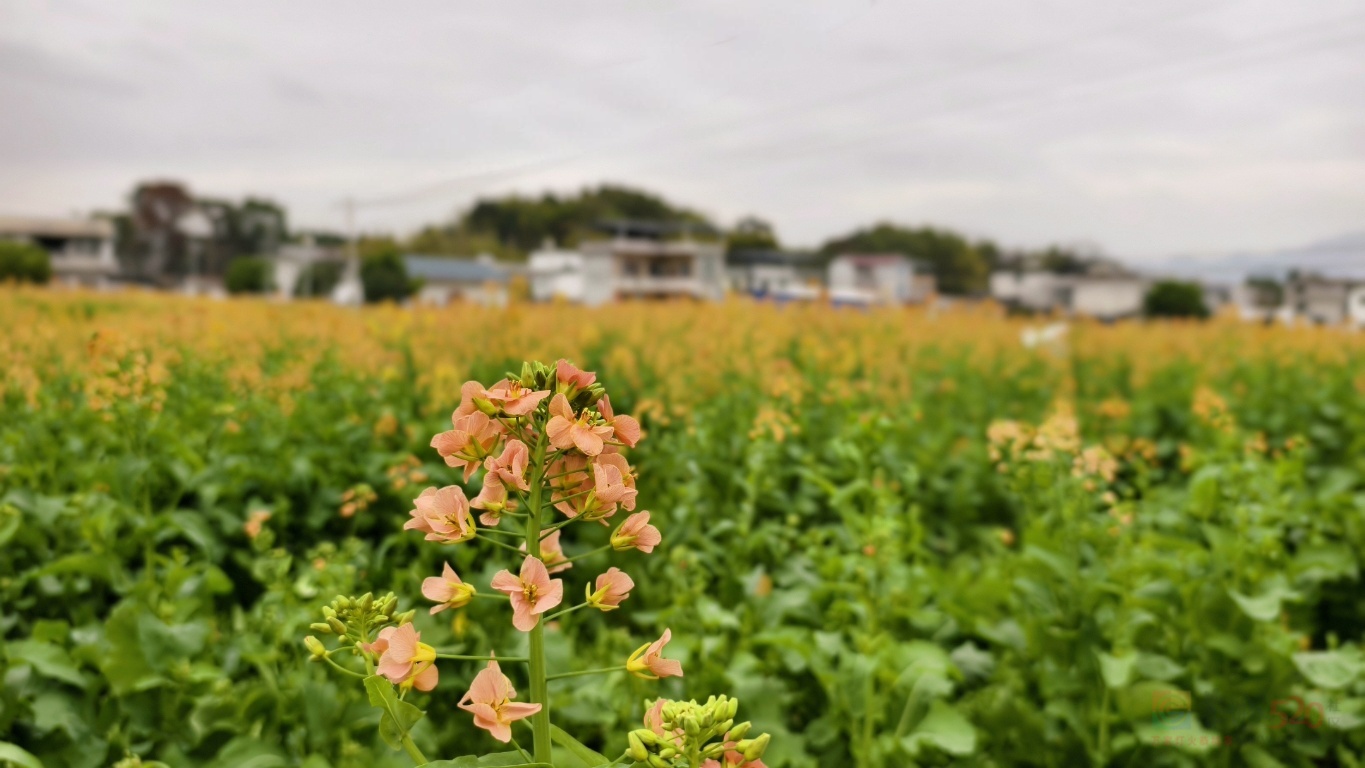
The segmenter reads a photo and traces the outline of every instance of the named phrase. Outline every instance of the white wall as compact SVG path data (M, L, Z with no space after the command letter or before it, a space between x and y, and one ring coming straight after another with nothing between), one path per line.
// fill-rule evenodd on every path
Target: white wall
M1106 319L1112 319L1140 314L1142 308L1146 286L1142 281L1134 279L1083 279L1076 282L1072 288L1071 311L1076 314Z

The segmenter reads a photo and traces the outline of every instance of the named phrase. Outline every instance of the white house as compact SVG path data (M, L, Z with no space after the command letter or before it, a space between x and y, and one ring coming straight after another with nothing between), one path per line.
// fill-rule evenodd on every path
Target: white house
M1348 297L1348 317L1353 330L1365 330L1365 284L1354 287Z
M404 255L403 260L409 277L423 281L415 300L420 303L443 306L453 301L461 301L492 307L504 307L508 302L509 271L489 254L482 254L474 258L419 255Z
M831 300L837 304L906 304L914 300L916 293L913 264L909 258L898 254L842 254L831 260L828 269L828 280Z
M1134 277L1080 277L1073 282L1070 289L1069 311L1075 315L1092 317L1103 320L1112 320L1140 315L1143 309L1144 298L1148 288L1144 280Z
M728 290L761 298L772 298L779 301L818 299L822 274L816 254L755 249L734 251L726 255L726 278Z
M282 299L288 299L296 295L310 295L316 292L311 287L299 284L304 275L315 275L317 264L335 264L337 270L342 270L345 260L341 249L317 245L311 237L300 243L293 243L280 246L272 258L273 272L273 283L277 296Z
M582 243L577 251L544 249L530 255L529 269L532 297L542 300L558 295L572 301L593 306L624 299L658 299L681 298L719 300L724 294L723 250L720 245L683 239L673 241L640 237L618 237Z
M1324 277L1317 275L1307 275L1290 281L1286 289L1287 303L1298 316L1313 324L1334 325L1350 321L1353 317L1351 300L1355 291L1361 284L1357 281Z
M990 287L992 296L1006 305L1032 312L1060 311L1069 314L1112 320L1140 314L1149 283L1143 278L1131 275L1110 275L1098 276L1067 274L1038 271L1001 271L991 274Z
M549 301L556 298L580 303L584 301L585 287L583 255L577 251L558 249L548 243L545 248L532 253L529 257L527 266L532 300L539 302Z
M114 227L109 221L97 219L59 219L16 217L0 217L0 240L24 242L41 248L49 254L54 282L71 286L104 287L110 285L118 270L114 246Z

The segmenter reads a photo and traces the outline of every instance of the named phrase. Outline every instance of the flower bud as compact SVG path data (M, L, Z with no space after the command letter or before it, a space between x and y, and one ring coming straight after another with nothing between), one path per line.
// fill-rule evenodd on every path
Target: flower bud
M652 768L672 768L660 755L650 755L646 762Z
M329 617L327 622L333 632L339 635L345 635L347 631L346 625L334 616L333 617Z
M741 750L745 760L750 762L760 760L765 752L770 740L770 735L765 733L760 736L756 739L752 740L745 746Z
M400 626L411 623L416 611L414 608L398 614L393 617L393 621Z
M752 726L751 722L745 721L731 728L727 734L726 741L736 741L742 740Z
M304 638L304 643L311 655L311 660L320 660L326 657L326 649L322 642L313 636L309 635Z
M648 758L649 754L637 733L633 731L627 734L628 742L627 756L631 759L637 762L643 762Z
M686 734L690 739L696 740L699 736L702 729L697 718L693 715L689 714L683 718L683 727Z
M309 624L310 631L316 632L322 634L332 634L331 626L328 623L320 622Z

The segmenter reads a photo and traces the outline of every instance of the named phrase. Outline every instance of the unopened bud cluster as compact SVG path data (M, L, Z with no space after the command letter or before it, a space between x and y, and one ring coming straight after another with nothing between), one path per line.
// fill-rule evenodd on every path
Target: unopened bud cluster
M646 727L628 733L627 757L652 768L699 768L704 765L743 766L760 766L770 738L767 733L754 738L746 738L752 725L747 721L735 724L739 700L721 695L708 698L706 702L657 700L649 709L644 720Z
M415 609L397 614L398 597L391 592L377 598L370 592L358 597L338 596L328 605L321 607L324 621L311 624L310 629L314 632L325 635L332 634L338 636L338 641L342 646L366 642L375 637L379 630L388 625L400 626L409 623L415 614ZM314 661L325 657L326 647L315 637L305 637L305 644Z

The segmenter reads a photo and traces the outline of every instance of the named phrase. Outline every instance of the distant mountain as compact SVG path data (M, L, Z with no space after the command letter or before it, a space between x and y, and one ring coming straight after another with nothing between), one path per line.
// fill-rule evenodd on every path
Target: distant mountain
M1240 283L1249 275L1261 275L1281 277L1294 270L1318 273L1328 276L1365 279L1365 231L1341 235L1300 247L1260 252L1241 252L1219 256L1186 256L1174 257L1142 265L1145 271L1216 283Z

